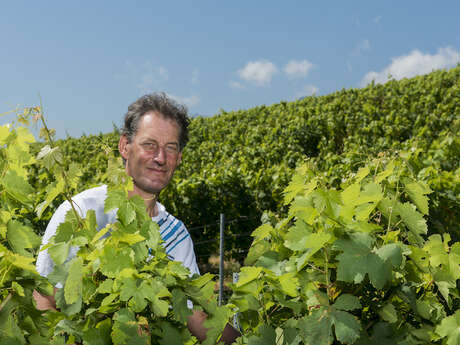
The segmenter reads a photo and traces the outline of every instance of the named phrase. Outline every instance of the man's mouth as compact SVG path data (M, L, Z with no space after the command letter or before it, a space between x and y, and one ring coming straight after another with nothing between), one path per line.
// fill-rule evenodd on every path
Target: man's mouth
M159 173L165 173L166 171L166 170L153 167L147 167L147 170Z

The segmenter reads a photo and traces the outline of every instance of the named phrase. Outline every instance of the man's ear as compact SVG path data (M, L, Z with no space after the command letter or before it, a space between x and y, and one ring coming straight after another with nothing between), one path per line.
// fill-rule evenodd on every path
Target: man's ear
M118 147L120 153L122 157L126 160L128 157L128 150L127 146L129 142L128 141L128 137L127 139L126 135L121 135L119 140Z

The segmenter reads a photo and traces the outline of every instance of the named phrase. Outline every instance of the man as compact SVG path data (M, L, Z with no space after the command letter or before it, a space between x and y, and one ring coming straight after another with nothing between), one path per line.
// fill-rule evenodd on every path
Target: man
M188 129L189 121L186 109L168 98L165 94L151 94L142 97L130 105L127 112L118 146L125 165L126 173L133 178L134 189L129 192L129 196L138 195L144 200L148 214L159 224L167 255L173 260L179 261L193 273L199 274L191 238L183 223L167 212L164 207L157 201L159 194L169 183L175 170L181 162L183 149L188 141ZM108 192L105 186L90 189L77 195L73 199L84 218L88 209L95 210L99 229L116 220L116 211L104 213L104 203ZM70 208L70 203L64 202L56 211L49 223L43 238L43 246L54 235L59 224L63 222L65 215ZM206 330L203 325L207 315L200 311L194 311L188 322L188 329L201 341L206 338ZM40 252L37 259L37 270L41 275L46 276L53 271L53 263L46 250ZM44 296L35 291L34 296L37 303L37 308L43 310L55 308L55 302L53 296ZM230 345L239 334L227 324L222 340ZM74 247L69 255L75 256L78 249Z

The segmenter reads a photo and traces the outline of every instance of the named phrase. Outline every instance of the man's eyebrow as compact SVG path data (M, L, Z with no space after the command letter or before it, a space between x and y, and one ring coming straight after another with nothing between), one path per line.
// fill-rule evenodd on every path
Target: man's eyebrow
M157 140L152 138L147 137L145 138L140 138L140 141L143 142L153 142L158 143L158 141ZM177 141L173 141L165 143L165 145L175 145L179 146L179 142Z

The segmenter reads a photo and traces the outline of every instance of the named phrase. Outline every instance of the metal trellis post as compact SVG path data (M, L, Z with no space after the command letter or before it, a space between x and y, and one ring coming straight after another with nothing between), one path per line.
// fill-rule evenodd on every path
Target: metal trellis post
M224 279L224 233L225 221L225 217L223 213L221 213L220 216L220 255L219 276L219 306L223 305L222 304L223 297Z

